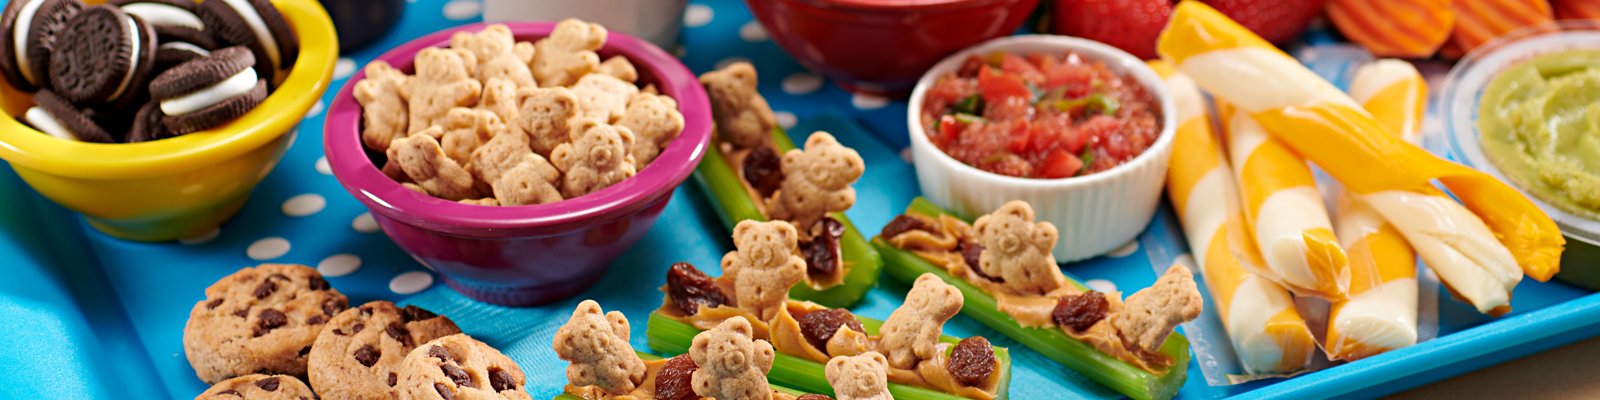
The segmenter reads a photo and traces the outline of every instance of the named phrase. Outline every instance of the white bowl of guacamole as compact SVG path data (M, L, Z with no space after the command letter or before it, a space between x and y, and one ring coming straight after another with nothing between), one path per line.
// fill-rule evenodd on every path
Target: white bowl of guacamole
M1557 30L1546 27L1518 30L1476 49L1450 71L1438 102L1445 127L1447 145L1456 161L1488 173L1517 187L1556 221L1565 235L1600 246L1600 30L1600 21L1563 21Z

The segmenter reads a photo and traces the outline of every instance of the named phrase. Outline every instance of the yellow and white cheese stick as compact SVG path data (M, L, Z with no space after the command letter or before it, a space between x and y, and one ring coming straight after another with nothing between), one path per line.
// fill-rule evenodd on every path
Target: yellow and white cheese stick
M1349 282L1348 261L1332 230L1332 224L1306 161L1271 135L1246 114L1232 111L1233 107L1220 100L1226 145L1242 202L1245 218L1256 245L1264 257L1266 269L1258 272L1263 276L1280 282L1296 294L1324 298L1335 301L1345 298Z
M1379 123L1406 142L1416 145L1420 144L1422 115L1425 109L1428 86L1418 70L1409 62L1395 59L1381 59L1358 68L1351 82L1348 93L1356 101Z
M1401 230L1427 263L1436 271L1454 296L1474 305L1482 312L1497 315L1508 312L1511 291L1523 275L1511 253L1494 238L1494 234L1470 211L1434 187L1429 186L1410 191L1393 190L1358 196L1363 203L1382 205L1377 211L1393 221L1401 221ZM1349 92L1388 133L1412 144L1418 143L1426 86L1420 74L1410 63L1389 59L1375 62L1358 69Z
M1504 310L1490 291L1473 294L1465 291L1514 286L1517 280L1505 273L1500 255L1509 254L1520 272L1543 282L1557 273L1565 241L1553 221L1520 193L1488 175L1439 158L1391 134L1351 98L1279 50L1215 10L1196 1L1184 1L1175 10L1171 22L1159 39L1158 52L1203 88L1237 106L1287 146L1319 166L1365 200L1405 234L1426 260L1430 251L1420 238L1430 238L1471 262L1444 267L1429 261L1447 284L1481 310ZM1433 179L1446 186L1462 202L1455 211L1435 201L1407 201L1430 189ZM1487 282L1452 281L1452 275L1462 279L1474 274L1495 280ZM1486 241L1498 241L1502 246L1485 247ZM1419 217L1417 212L1431 213L1433 218ZM1446 269L1473 270L1446 273Z
M1242 267L1230 242L1228 224L1242 225L1243 218L1232 177L1220 144L1211 129L1209 113L1198 89L1190 79L1174 71L1169 64L1156 60L1150 64L1164 79L1173 96L1179 125L1175 134L1175 147L1168 176L1168 193L1178 213L1192 252L1241 363L1248 373L1281 373L1300 369L1308 362L1316 347L1309 330L1295 308L1289 292L1277 283L1262 278ZM1247 240L1241 240L1238 247L1252 252L1255 246Z
M1332 303L1325 348L1331 359L1353 361L1415 344L1417 340L1418 285L1416 277L1416 254L1398 230L1363 201L1346 193L1341 195L1337 212L1336 231L1341 244L1348 253L1352 277L1348 300Z

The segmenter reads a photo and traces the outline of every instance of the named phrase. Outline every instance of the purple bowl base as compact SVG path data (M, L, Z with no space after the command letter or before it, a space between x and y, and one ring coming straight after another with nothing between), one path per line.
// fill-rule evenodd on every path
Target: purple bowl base
M440 274L441 281L452 289L472 299L496 305L518 307L544 305L569 298L590 288L606 275L607 268L594 270L584 276L574 278L570 281L532 287L510 288L480 285L452 279L447 275Z

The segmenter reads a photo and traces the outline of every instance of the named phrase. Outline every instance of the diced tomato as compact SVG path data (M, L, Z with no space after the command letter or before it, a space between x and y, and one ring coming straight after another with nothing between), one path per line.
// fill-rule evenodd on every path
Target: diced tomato
M1017 76L1028 82L1032 83L1036 86L1042 86L1045 82L1045 77L1043 73L1031 63L1016 54L1005 52L1000 68L1004 74Z
M1047 71L1056 65L1060 63L1059 59L1055 56L1042 53L1031 53L1025 58L1042 72Z
M1028 98L1011 96L1007 96L1000 100L996 101L990 101L986 98L987 103L982 116L987 119L994 120L1023 120L1031 118L1035 112Z
M952 115L945 115L940 117L938 131L937 135L929 138L936 146L941 147L958 139L961 131L966 125L961 123Z
M1051 152L1042 164L1037 172L1041 178L1049 179L1070 177L1075 175L1078 171L1082 169L1083 161L1074 155L1063 150L1058 149Z
M1080 98L1088 95L1093 89L1091 82L1094 75L1094 67L1081 64L1058 64L1045 71L1047 87L1062 87L1066 98Z
M990 68L984 68L979 72L978 87L985 101L991 105L1003 102L1006 97L1018 97L1031 100L1032 94L1021 78L1015 75L996 73Z
M1042 117L1031 124L1032 136L1033 143L1030 149L1038 152L1060 149L1077 155L1085 143L1087 137L1074 127L1071 116L1067 114L1051 114Z
M943 110L978 92L977 87L971 80L959 79L939 79L936 84L927 91L923 100L930 109Z
M1021 153L1027 150L1030 143L1030 130L1028 120L1018 120L1012 123L1010 134L1010 139L1007 145L1007 149L1013 153Z

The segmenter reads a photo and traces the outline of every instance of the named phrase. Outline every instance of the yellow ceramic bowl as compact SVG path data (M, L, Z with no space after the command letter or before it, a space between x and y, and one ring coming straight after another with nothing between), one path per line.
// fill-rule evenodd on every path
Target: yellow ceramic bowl
M61 140L29 128L14 118L33 106L30 93L22 93L0 81L0 108L7 117L0 119L0 156L35 190L63 206L83 214L90 225L114 237L143 241L164 241L207 233L239 210L255 185L273 169L295 138L298 124L328 87L338 55L337 36L327 12L314 0L276 0L272 1L293 28L302 46L297 61L280 86L255 109L229 124L217 128L163 140L132 144L101 144Z

